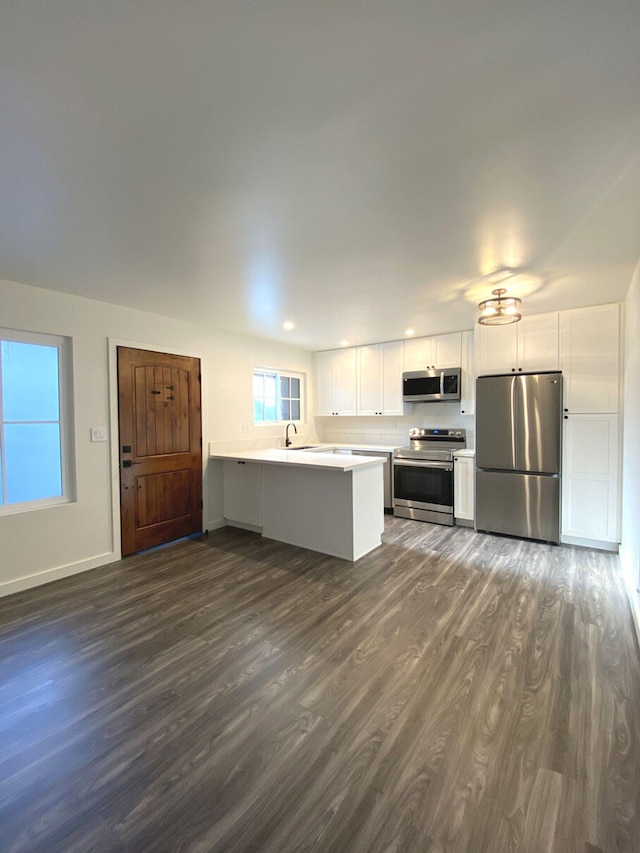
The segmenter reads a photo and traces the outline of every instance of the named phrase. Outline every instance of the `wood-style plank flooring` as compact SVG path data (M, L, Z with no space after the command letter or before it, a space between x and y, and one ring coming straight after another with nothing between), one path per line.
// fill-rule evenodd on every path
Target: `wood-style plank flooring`
M613 554L508 539L388 517L383 546L354 565L229 528L0 600L0 851L226 851L432 851L436 853L614 853L640 851L640 668L628 605Z

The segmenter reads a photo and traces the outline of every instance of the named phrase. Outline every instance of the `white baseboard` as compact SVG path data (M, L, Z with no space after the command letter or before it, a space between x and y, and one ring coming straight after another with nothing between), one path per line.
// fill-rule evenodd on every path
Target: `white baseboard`
M73 563L36 573L13 580L0 583L0 598L9 595L52 582L59 579L67 577L112 563L120 559L120 555L115 552L108 552L92 558Z
M620 554L620 564L622 577L628 595L638 643L640 646L640 590L637 588L638 584L638 568L633 563L629 549L622 547Z
M204 530L209 531L215 530L223 527L227 526L227 522L223 519L218 519L214 521L207 521L204 527Z
M619 543L604 541L587 539L569 536L561 536L560 539L561 544L573 545L601 550L609 551L618 553L619 549Z
M632 586L628 583L625 583L627 590L630 602L633 619L635 627L638 644L640 645L640 593Z
M237 521L225 519L225 525L245 530L262 534L263 527Z

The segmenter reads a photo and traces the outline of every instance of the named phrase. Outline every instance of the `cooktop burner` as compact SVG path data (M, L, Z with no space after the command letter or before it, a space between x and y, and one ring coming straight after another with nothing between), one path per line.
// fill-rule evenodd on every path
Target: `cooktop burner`
M400 448L394 452L395 457L401 459L420 459L432 461L449 461L452 457L453 451L462 449L466 447L466 429L453 429L437 428L433 429L421 428L411 428L409 432L410 446Z

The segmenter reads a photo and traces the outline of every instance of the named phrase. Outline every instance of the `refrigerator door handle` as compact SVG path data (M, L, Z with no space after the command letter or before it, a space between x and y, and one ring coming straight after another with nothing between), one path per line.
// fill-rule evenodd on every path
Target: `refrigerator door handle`
M511 444L512 458L514 461L514 467L517 468L517 428L518 430L517 417L516 397L517 389L517 377L513 377L511 384L510 407L511 405L511 422L513 426L511 433Z

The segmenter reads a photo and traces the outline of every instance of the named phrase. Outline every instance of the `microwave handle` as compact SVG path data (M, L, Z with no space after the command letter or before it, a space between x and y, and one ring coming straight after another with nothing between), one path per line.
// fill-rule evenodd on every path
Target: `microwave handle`
M444 384L444 377L445 373L443 369L440 372L440 394L444 394L445 393Z

